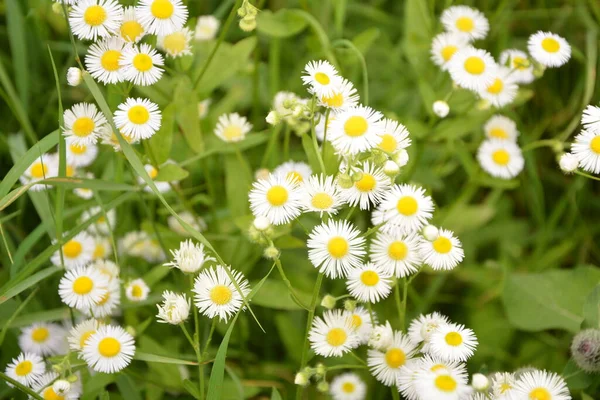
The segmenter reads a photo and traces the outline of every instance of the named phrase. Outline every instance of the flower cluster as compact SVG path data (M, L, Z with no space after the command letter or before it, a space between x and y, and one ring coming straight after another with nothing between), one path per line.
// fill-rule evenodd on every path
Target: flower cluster
M560 168L566 173L571 173L580 168L587 172L594 174L600 174L600 107L592 105L588 105L583 112L581 120L583 128L579 134L575 137L571 147L571 152L562 155L559 161Z

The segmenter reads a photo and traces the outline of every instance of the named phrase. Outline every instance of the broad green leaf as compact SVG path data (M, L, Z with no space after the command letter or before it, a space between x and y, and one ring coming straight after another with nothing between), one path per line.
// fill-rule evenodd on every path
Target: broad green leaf
M307 133L302 135L302 145L308 159L308 162L313 172L322 170L319 164L318 157L315 150L311 136L309 133Z
M59 266L53 266L45 269L33 275L12 287L5 292L0 295L0 304L1 304L13 297L30 288L48 277L63 269Z
M594 289L588 296L584 304L583 309L583 313L584 321L582 325L582 329L591 328L600 329L600 283Z
M570 390L577 390L584 389L594 382L594 376L586 373L577 366L573 359L570 359L567 363L561 375L565 380Z
M28 54L30 47L27 43L26 38L26 24L24 20L22 11L20 6L21 2L17 0L6 0L5 4L6 10L6 22L8 33L8 38L11 50L11 57L13 65L13 69L15 76L16 85L23 108L27 111L29 102L29 88L31 80L29 75Z
M190 80L186 78L180 80L176 88L174 96L175 96L176 111L175 118L178 126L190 148L196 153L200 153L204 151L205 146L200 125L200 120L198 110L198 102L196 94L193 90Z
M57 308L59 309L54 309L36 312L31 312L20 316L14 319L8 326L12 328L17 328L29 325L33 323L38 322L60 321L69 318L70 313L68 308ZM6 324L10 321L0 321L0 327Z
M268 308L283 310L302 310L303 308L296 304L290 295L289 291L284 282L272 279L265 281L261 291L257 293L253 299L253 304ZM296 289L295 292L304 304L310 304L312 294L301 292Z
M249 214L247 194L251 186L252 178L249 166L246 159L241 156L235 155L225 155L226 187L227 201L229 211L234 218Z
M448 210L449 212L443 220L443 225L457 233L466 232L476 230L489 222L494 216L496 212L495 208L485 204L479 205L459 205L456 207Z
M136 352L133 358L136 360L149 362L154 363L172 364L185 365L198 365L198 363L191 361L178 359L170 357L161 356L139 351Z
M149 147L152 154L152 157L156 163L160 165L169 159L172 145L174 128L175 128L175 120L176 104L170 104L162 110L161 128L148 140Z
M274 13L268 10L261 11L257 16L257 31L263 34L276 38L286 38L297 34L306 28L307 24L304 19L286 9L281 9Z
M122 395L124 399L131 400L142 400L141 396L138 389L130 377L124 374L118 374L116 382L118 388Z
M354 37L352 41L356 47L362 54L366 54L375 41L378 39L381 33L380 29L373 27L375 28L370 28L363 31Z
M189 176L189 172L182 168L178 165L173 163L168 163L159 167L157 175L154 180L157 181L167 182L178 181L182 180Z
M272 389L271 400L282 400L282 398L280 394L276 388L274 388Z

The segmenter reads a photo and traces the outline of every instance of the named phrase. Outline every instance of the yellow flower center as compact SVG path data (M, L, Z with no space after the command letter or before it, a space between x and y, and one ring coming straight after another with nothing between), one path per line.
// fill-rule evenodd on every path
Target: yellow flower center
M85 23L91 26L98 26L102 24L107 18L107 14L105 10L102 6L98 5L93 5L88 7L84 13L84 19Z
M101 57L101 64L104 69L111 72L119 70L120 67L119 62L121 55L120 51L116 50L107 50Z
M292 171L288 173L286 177L289 178L298 182L303 182L303 178L301 174L296 171Z
M268 202L273 206L281 206L287 202L288 198L288 193L287 189L279 185L277 185L270 188L267 193L266 197Z
M174 11L174 7L172 3L168 0L154 0L151 6L151 12L154 17L158 19L165 19L170 18Z
M63 247L63 255L69 258L74 258L78 257L81 253L82 251L82 247L81 243L75 240L69 240Z
M90 337L92 335L97 332L94 330L90 331L88 331L83 333L80 338L80 347L83 348L86 342Z
M73 292L79 295L83 295L87 294L92 290L94 285L92 279L86 276L83 276L78 278L74 281L72 286Z
M459 49L455 46L453 45L449 45L444 47L441 51L441 55L444 60L444 61L448 62L456 52Z
M134 285L132 286L131 295L136 298L142 297L143 292L141 287L138 285Z
M158 170L152 166L149 169L148 175L152 178L150 179L155 179L158 174Z
M351 382L346 382L342 384L342 391L345 393L354 393L355 389L355 384L354 384Z
M71 144L69 147L71 152L75 154L80 155L85 153L87 149L87 146L83 145Z
M347 338L347 334L346 333L343 329L339 328L333 328L327 333L326 338L327 343L332 346L337 347L342 345L346 342Z
M397 143L395 138L390 134L385 134L382 136L382 140L379 145L379 148L388 153L392 153L396 150L397 146Z
M76 119L72 126L72 130L75 135L79 137L85 137L91 134L95 128L95 124L92 118L88 117L81 117Z
M375 178L371 175L367 173L363 173L361 179L355 183L355 187L361 192L368 192L372 191L375 187L376 186L376 182Z
M337 236L329 240L327 247L330 254L333 258L339 259L345 256L348 252L349 246L347 240L342 237Z
M141 105L135 105L129 109L128 114L128 118L132 123L140 125L145 123L149 120L150 116L149 112L148 112L147 108Z
M40 343L46 341L49 335L49 332L47 328L43 327L39 327L39 328L34 329L31 335L32 339L36 342Z
M492 85L488 86L487 91L488 93L493 94L498 94L502 91L504 87L504 83L503 82L500 78L496 78Z
M242 135L242 130L240 127L236 126L227 126L223 131L223 135L226 139L230 140L234 140L239 139Z
M600 154L600 135L596 136L590 141L590 148L594 153L599 154Z
M403 260L406 256L408 252L408 248L406 244L400 241L395 241L390 244L388 248L388 256L392 259L397 261L399 260Z
M360 278L361 282L366 286L370 286L368 287L375 286L379 281L379 276L376 272L368 270L363 272L362 271Z
M101 306L107 303L110 298L110 291L107 291L97 303L98 306Z
M144 31L142 26L139 22L135 21L126 21L121 25L120 30L121 36L124 41L128 42L132 42L141 35L142 35Z
M16 375L21 376L25 376L29 374L32 370L33 369L33 365L31 361L27 360L21 362L16 366L15 371Z
M405 364L406 356L404 351L398 348L392 348L387 351L385 355L385 360L387 364L390 368L398 368Z
M410 216L414 214L418 211L418 203L413 197L409 196L405 196L400 198L397 204L397 211L401 214L405 216Z
M72 177L74 175L75 171L73 167L67 164L65 173L67 177Z
M512 387L511 385L507 383L502 383L500 387L500 393L503 394L507 391L511 389L512 389Z
M96 259L104 257L105 253L105 249L103 245L101 244L99 244L97 245L96 246L93 254L93 258Z
M351 318L352 319L351 324L354 329L356 329L360 328L361 325L362 327L362 318L357 314L353 314Z
M111 358L119 354L121 349L121 344L117 339L110 337L106 337L99 342L98 347L98 351L103 357L107 357Z
M438 238L433 241L433 246L434 250L438 253L444 254L448 253L452 249L452 245L451 241L447 238L442 236L439 236Z
M512 64L514 69L525 70L530 66L529 60L526 58L517 56L512 58Z
M485 70L485 62L479 57L475 56L471 56L466 59L464 63L464 67L466 71L470 74L474 75L478 75L482 74Z
M462 344L463 340L462 336L457 332L450 332L445 335L445 340L448 345L456 347Z
M31 176L38 179L44 178L44 176L46 176L48 172L48 168L42 163L41 162L37 162L31 167L30 172Z
M332 206L333 202L333 199L329 194L325 193L317 193L312 197L311 202L312 206L318 209L322 210L327 209Z
M352 116L344 123L344 130L346 134L351 137L359 137L366 133L368 126L367 120L361 116Z
M540 387L533 389L529 394L529 399L532 400L551 400L552 396L548 390L544 388Z
M322 72L317 72L314 77L317 82L322 85L326 85L330 83L330 79L328 75Z
M232 292L227 286L221 285L217 285L211 289L210 293L210 297L213 302L218 305L224 305L229 303L232 297Z
M143 53L140 53L133 57L133 65L138 71L143 72L149 71L153 66L152 58L147 54Z
M508 152L507 151L503 149L498 149L500 150L497 150L493 153L492 158L495 163L499 165L504 166L508 164L510 160L510 156Z
M175 33L168 35L164 38L163 45L167 51L173 54L178 54L182 52L186 49L187 42L186 37L182 32L175 32Z
M342 93L340 92L341 93L336 93L333 95L329 97L325 96L322 97L322 101L325 105L330 107L337 108L342 107L344 103L344 98Z
M551 53L555 53L559 51L560 49L560 45L558 41L556 39L548 37L543 39L541 45L543 49L547 52Z
M497 128L494 128L490 129L489 134L492 137L500 139L508 139L509 137L508 133L504 129L496 127Z
M474 21L469 17L461 17L456 20L456 26L460 31L465 32L470 32L473 30L474 26Z
M50 386L45 389L44 388L43 396L44 400L62 400L65 398L64 397L57 394L55 392L52 387L53 386Z
M441 375L437 377L436 378L434 382L435 386L442 391L447 392L454 392L457 386L457 383L455 379L449 375Z

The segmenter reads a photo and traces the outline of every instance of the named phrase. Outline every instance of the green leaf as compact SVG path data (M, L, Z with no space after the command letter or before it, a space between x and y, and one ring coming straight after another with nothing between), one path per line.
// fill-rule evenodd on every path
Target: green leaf
M21 282L10 288L5 292L0 295L0 304L1 304L15 296L37 284L39 282L59 271L63 268L59 266L52 266L54 267L49 267L29 277Z
M257 16L257 31L263 34L276 38L286 38L297 34L306 28L307 22L302 18L286 9L281 9L274 13L268 10L261 11Z
M194 383L188 379L183 380L183 386L194 398L199 399L201 398L199 390L197 384Z
M547 329L563 329L574 333L579 331L580 326L583 321L583 306L586 298L580 293L589 293L600 279L600 269L589 266L580 266L571 270L556 270L539 273L513 273L508 276L503 293L503 301L509 321L517 328L529 331L539 331Z
M198 363L196 362L168 357L147 353L146 352L136 351L136 352L133 358L139 361L144 361L154 363L170 364L187 365L198 365Z
M130 377L124 374L119 374L116 381L117 386L122 395L124 399L131 400L142 400L142 398L134 383Z
M321 169L315 149L313 144L312 139L310 134L307 133L302 135L302 145L306 155L308 159L308 162L313 172L314 171L320 171Z
M157 175L154 180L157 181L167 182L178 181L182 180L189 176L189 172L178 165L173 163L168 163L159 167Z
M175 126L175 116L176 104L170 104L162 110L162 116L161 127L148 141L149 147L152 154L152 157L157 164L161 164L168 160L171 152L173 138L173 134Z
M252 177L250 173L250 168L247 162L243 157L234 155L229 155L225 157L226 185L227 202L230 213L235 218L249 214L247 193L251 186L252 181Z
M582 324L582 329L591 328L600 329L600 283L594 289L588 296L584 304L583 309L583 313L584 321Z
M362 54L366 54L370 48L375 42L379 37L381 33L380 29L376 28L370 28L363 31L354 37L352 41L356 47Z
M25 28L27 25L24 20L22 12L18 0L6 0L6 22L8 34L8 40L10 44L13 69L15 76L16 86L19 93L20 100L25 111L27 111L29 102L29 84L31 80L29 73L29 68L27 58L29 46L26 41Z
M577 390L584 389L590 386L594 381L593 375L588 374L579 368L576 364L572 358L567 363L561 375L565 380L570 390Z
M175 90L175 95L176 112L175 119L180 130L189 146L195 153L199 153L203 152L205 147L200 124L200 120L198 110L198 100L196 94L193 90L193 84L186 78L180 80Z
M276 280L270 279L264 282L262 290L253 298L253 304L268 308L282 310L303 310L290 296L289 291L284 282ZM296 293L300 299L305 304L310 304L312 294L301 292L296 289Z
M280 394L276 388L273 388L272 391L271 400L282 400L282 398Z
M222 391L225 367L225 362L229 341L236 321L240 314L238 312L231 322L231 323L225 334L217 352L213 365L209 381L207 398L209 399L220 400L222 395Z
M0 322L0 326L7 324L12 328L18 328L33 324L33 323L38 322L58 321L68 319L70 315L68 308L59 308L57 309L47 310L38 312L28 313L25 315L20 316L16 318L11 322L5 320Z

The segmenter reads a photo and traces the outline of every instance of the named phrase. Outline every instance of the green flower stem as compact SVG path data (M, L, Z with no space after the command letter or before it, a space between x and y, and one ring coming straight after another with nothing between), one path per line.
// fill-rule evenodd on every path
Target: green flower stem
M314 150L316 154L322 173L326 175L326 169L324 163L323 158L319 149L318 143L315 130L315 121L314 116L315 118L316 97L313 97L311 104L311 133Z
M350 351L349 354L361 364L363 365L367 365L365 361L362 359L356 354L352 351Z
M326 370L329 371L344 369L364 369L369 368L365 365L364 365L344 364L340 365L337 365L329 367L326 367Z
M523 145L522 151L525 152L538 148L545 147L555 147L562 146L564 149L564 143L561 142L555 139L547 139L545 140L541 140L535 141L524 146Z
M283 153L283 158L286 162L289 158L289 152L290 142L291 130L288 124L286 124L284 132Z
M211 326L208 337L207 338L202 354L203 357L206 357L210 343L211 343L214 332L216 327L217 319L213 318Z
M199 311L196 307L195 303L192 300L192 311L194 315L194 327L195 329L193 345L196 353L198 364L199 389L200 393L200 400L204 399L204 367L202 363L203 355L200 350L201 349L200 340L199 313ZM194 275L190 273L189 277L190 283L190 290L192 290L194 286Z
M23 385L17 381L8 376L4 373L0 372L0 379L4 380L5 382L9 383L19 390L35 399L40 400L44 400L42 397L31 389Z
M326 157L325 153L327 140L327 135L329 118L331 110L331 109L328 108L325 115L324 128L324 135L322 143L322 157L324 161Z
M334 47L345 47L349 49L356 55L360 62L362 71L362 75L363 91L361 101L363 105L368 105L369 101L369 95L368 72L367 67L365 59L363 55L357 47L350 41L346 39L340 39L333 42L332 45Z
M577 169L574 173L581 176L594 180L600 181L600 178L597 177L583 172L578 170Z
M261 168L266 168L270 159L271 155L273 151L276 146L283 122L273 128L268 144L260 164Z
M291 296L294 298L295 302L299 305L304 309L308 311L309 309L300 299L296 293L295 289L292 286L283 269L282 264L279 258L278 257L275 261L278 270L286 286L290 292ZM273 244L271 241L271 246L273 246Z

